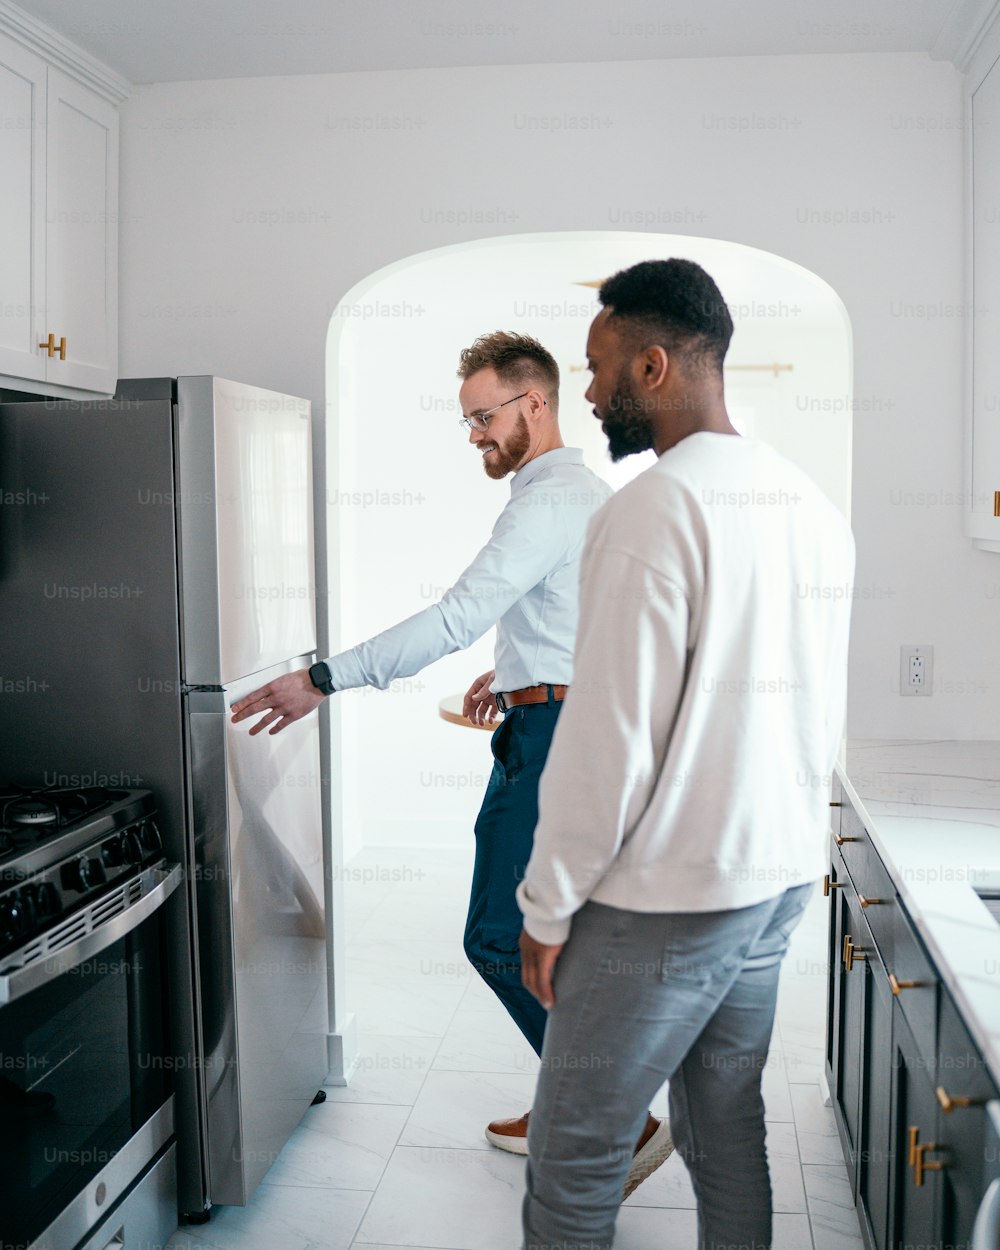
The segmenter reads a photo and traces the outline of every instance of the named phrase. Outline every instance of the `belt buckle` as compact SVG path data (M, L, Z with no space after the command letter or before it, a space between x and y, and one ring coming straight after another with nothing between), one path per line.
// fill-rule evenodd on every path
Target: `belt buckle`
M498 692L495 697L498 708L504 715L508 709L502 692Z

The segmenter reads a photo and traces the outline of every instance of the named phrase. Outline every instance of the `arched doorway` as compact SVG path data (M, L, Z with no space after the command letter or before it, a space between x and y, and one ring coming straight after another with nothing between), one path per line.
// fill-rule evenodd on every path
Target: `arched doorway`
M849 321L842 301L827 281L782 257L726 240L634 232L569 232L491 238L416 254L371 274L345 295L331 318L327 344L327 476L331 647L344 648L425 607L439 597L486 540L510 488L486 478L459 425L455 369L459 350L484 331L503 328L534 334L554 353L562 369L561 424L566 443L582 447L589 465L617 487L649 465L653 452L611 466L600 428L583 399L586 332L597 307L595 284L618 269L651 257L683 256L698 261L715 277L733 313L736 330L727 361L726 388L730 410L745 432L769 442L804 468L847 515L850 508L852 351ZM362 845L455 846L467 839L490 767L487 737L454 729L437 719L438 699L462 689L491 665L492 636L386 692L348 693L336 701L333 761L335 819L343 833L347 858Z

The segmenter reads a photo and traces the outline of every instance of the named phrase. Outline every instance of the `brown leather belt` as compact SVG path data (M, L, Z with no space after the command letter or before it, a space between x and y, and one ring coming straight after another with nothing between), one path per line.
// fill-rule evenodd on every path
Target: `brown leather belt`
M548 691L551 690L553 699L558 702L563 700L569 688L567 685L557 685L541 684L509 692L501 692L496 695L497 704L500 711L505 712L511 707L520 705L543 704L548 702Z

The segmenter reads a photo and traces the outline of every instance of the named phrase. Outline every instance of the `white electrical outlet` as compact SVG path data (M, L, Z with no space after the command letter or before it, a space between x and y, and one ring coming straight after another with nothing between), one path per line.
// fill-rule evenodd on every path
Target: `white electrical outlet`
M902 696L930 696L933 692L933 647L929 645L903 644L900 649L900 682L899 691Z

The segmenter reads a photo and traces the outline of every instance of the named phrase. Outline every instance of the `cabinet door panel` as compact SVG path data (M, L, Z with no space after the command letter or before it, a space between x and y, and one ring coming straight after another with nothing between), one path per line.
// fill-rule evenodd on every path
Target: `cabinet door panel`
M972 96L973 264L973 378L972 495L969 529L971 536L1000 543L1000 518L994 516L994 492L1000 491L1000 67L995 67Z
M921 1179L909 1149L911 1141L919 1148L936 1145L937 1105L932 1076L927 1059L916 1043L896 1000L893 1019L894 1111L894 1133L897 1149L895 1164L892 1171L890 1245L901 1247L941 1247L941 1239L938 1198L941 1172L936 1170L925 1171ZM941 1158L939 1153L925 1149L922 1154L926 1163L937 1163Z
M1000 1173L1000 1163L988 1146L988 1119L986 1105L998 1096L984 1063L948 994L942 992L939 1031L939 1051L936 1076L940 1107L937 1139L943 1150L942 1194L944 1234L947 1244L961 1245L970 1242L977 1211L990 1181Z
M839 962L836 977L838 983L840 1022L839 1048L837 1058L837 1081L835 1093L842 1112L850 1159L856 1163L860 1146L860 1131L863 1033L865 1017L865 959L859 959L848 972L843 956L843 940L841 950L835 953ZM841 929L845 939L849 937L855 948L866 951L872 944L866 940L867 927L861 919L856 893L846 884L838 900L841 911Z
M48 82L47 205L47 316L44 336L53 332L56 341L66 338L66 359L50 359L47 381L112 393L117 379L117 189L118 114L114 107L60 72L50 68Z
M46 117L46 67L42 60L0 33L0 229L0 374L39 380L44 378L46 359L37 346L44 286L45 171L43 158Z
M877 954L872 953L865 964L866 1004L863 1043L864 1085L862 1095L861 1135L858 1165L858 1204L865 1211L875 1247L887 1247L888 1241L889 1185L891 1168L896 1154L892 1131L891 1102L893 1074L892 1028L893 1000L886 971Z

